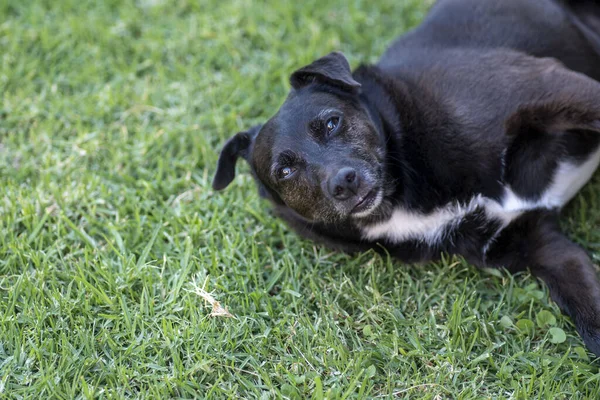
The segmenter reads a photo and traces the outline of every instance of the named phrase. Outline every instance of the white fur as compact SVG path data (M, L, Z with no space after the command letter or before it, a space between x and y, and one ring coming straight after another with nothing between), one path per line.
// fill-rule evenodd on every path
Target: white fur
M503 207L507 210L528 210L538 208L550 209L563 207L585 184L590 179L600 163L600 147L582 164L578 165L568 162L564 162L559 165L554 175L552 185L537 202L533 202L520 198L508 187L504 198Z
M441 240L441 236L446 226L454 222L460 222L461 218L475 210L478 205L477 199L475 199L465 206L458 204L451 204L427 214L406 210L402 208L398 208L394 210L391 217L382 223L365 228L363 232L365 238L372 240L385 238L393 242L401 242L406 240L415 238L423 240L428 243L432 244Z
M505 193L503 199L499 202L479 195L475 196L466 204L450 203L427 214L407 210L401 207L395 209L389 219L383 222L363 228L363 238L371 240L386 239L394 243L398 243L408 240L420 240L432 245L443 240L443 234L448 231L447 227L457 226L465 216L480 208L485 209L486 215L500 220L503 223L490 242L486 243L483 250L485 254L489 245L502 229L524 212L535 209L553 209L563 207L585 184L589 180L600 163L600 147L583 163L578 165L571 162L561 162L555 171L552 183L539 200L534 202L518 197L509 186L505 186Z

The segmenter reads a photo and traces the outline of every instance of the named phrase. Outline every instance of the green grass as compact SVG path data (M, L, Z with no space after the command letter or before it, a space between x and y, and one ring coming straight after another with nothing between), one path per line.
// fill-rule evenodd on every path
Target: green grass
M240 0L160 1L3 0L0 7L0 399L129 398L426 398L563 399L600 397L598 362L593 362L571 324L547 298L547 291L526 273L513 278L502 272L478 271L460 259L446 258L440 263L413 267L372 253L352 257L335 253L298 238L270 215L267 204L259 199L246 165L226 193L215 193L209 188L219 148L230 135L272 116L288 90L287 78L294 69L334 49L343 50L353 64L376 60L393 38L421 21L428 4L418 0L272 2L268 4ZM598 260L600 256L600 181L597 177L567 210L564 228ZM200 295L203 288L236 317L211 316L211 306ZM568 333L564 343L552 343L551 326Z

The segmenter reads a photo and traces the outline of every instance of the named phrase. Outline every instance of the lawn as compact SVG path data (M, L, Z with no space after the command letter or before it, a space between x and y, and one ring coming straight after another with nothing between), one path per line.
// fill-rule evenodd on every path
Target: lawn
M217 194L209 187L220 146L234 133L268 118L285 98L289 73L332 50L343 50L355 68L360 62L374 62L393 38L420 22L431 0L260 2L240 0L161 1L2 0L0 8L0 399L182 398L283 398L566 399L600 398L599 365L585 350L571 323L547 297L547 290L527 273L512 277L502 271L479 271L458 258L446 257L439 263L412 267L373 253L349 257L301 240L270 214L267 202L260 200L245 164L227 191ZM600 181L599 176L567 208L563 224L570 235L600 262Z

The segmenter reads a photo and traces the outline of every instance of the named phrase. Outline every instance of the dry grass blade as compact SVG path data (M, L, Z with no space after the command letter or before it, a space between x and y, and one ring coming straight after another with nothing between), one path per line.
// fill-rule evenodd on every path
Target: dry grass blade
M222 306L221 303L214 298L211 293L207 292L204 288L206 285L207 280L206 279L202 287L193 284L194 289L193 292L199 296L212 306L212 310L210 316L214 317L218 317L235 318L235 316L228 311L226 307Z

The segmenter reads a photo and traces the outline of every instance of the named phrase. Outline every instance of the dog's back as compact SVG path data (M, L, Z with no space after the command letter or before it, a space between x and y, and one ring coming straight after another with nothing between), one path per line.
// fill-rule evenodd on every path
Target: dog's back
M382 57L379 64L386 69L402 64L413 63L415 58L425 58L429 64L434 58L441 58L441 63L446 56L442 50L455 49L485 49L507 48L523 52L537 57L554 57L571 69L583 73L600 81L600 5L594 0L573 0L569 1L545 0L439 0L419 27L395 41Z

